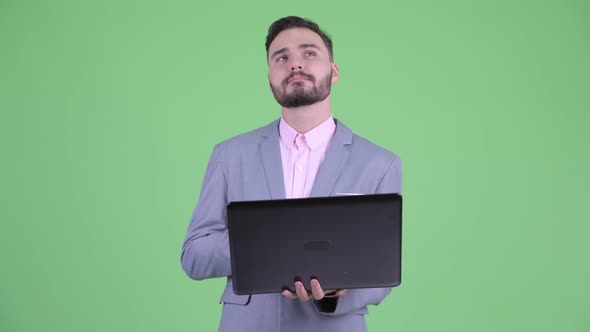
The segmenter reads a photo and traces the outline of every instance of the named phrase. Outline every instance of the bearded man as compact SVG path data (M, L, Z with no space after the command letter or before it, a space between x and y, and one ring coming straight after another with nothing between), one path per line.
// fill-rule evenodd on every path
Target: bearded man
M239 201L331 196L337 193L401 193L401 163L398 156L355 134L341 122L333 118L331 111L331 86L339 80L339 69L334 60L331 38L314 22L299 17L289 16L277 20L270 26L266 40L266 49L270 87L281 109L281 118L267 125L232 138L216 145L209 161L198 202L194 211L182 249L181 264L188 276L196 280L226 276L227 283L220 300L223 306L219 331L286 332L318 332L367 331L364 316L368 312L367 305L378 305L390 292L389 288L338 290L324 290L317 279L310 280L311 289L307 290L301 282L294 282L293 291L287 290L277 294L237 295L233 292L232 284L226 213L228 202Z

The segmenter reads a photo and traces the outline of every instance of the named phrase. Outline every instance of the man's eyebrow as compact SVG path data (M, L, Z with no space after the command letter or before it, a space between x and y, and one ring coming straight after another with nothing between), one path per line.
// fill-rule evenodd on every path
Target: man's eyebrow
M311 43L313 44L303 44L299 45L300 50L301 49L310 48L314 48L318 50L321 50L319 46L318 45Z
M320 50L322 49L317 45L312 43L310 44L301 44L297 47L300 49L313 48L315 49ZM270 59L272 59L281 53L282 53L288 50L287 46L276 51L271 54Z
M272 53L272 56L271 54L270 59L272 59L278 55L279 54L284 52L289 48L285 47L283 48L278 50Z

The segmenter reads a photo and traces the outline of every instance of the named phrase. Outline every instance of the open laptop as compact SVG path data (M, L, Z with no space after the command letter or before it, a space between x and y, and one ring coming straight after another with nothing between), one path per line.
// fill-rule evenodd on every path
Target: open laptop
M311 278L317 278L324 289L342 289L388 287L398 286L401 281L401 255L402 197L397 194L372 194L294 199L232 202L227 206L228 227L233 285L234 292L239 295L267 293L279 293L286 289L294 290L294 280L300 280L309 291Z

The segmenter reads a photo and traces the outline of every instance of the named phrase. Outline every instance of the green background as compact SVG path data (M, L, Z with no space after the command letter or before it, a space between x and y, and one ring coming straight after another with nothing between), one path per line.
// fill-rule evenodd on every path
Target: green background
M365 1L229 2L177 1L30 1L0 0L0 145L1 149L0 300L0 331L214 331L222 311L218 302L224 280L190 281L179 264L181 246L213 145L234 135L262 126L279 116L279 109L268 88L264 40L269 23L287 14L313 18L333 36L341 77L333 90L333 114L359 134L401 155L404 167L404 277L402 285L367 316L370 331L590 331L589 203L590 135L590 3L585 0L533 1Z

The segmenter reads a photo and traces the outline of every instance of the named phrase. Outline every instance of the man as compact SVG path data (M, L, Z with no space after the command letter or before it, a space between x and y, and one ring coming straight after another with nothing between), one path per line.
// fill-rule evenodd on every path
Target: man
M293 16L279 19L270 26L266 41L269 80L274 97L281 106L281 118L266 126L230 139L215 146L203 181L200 198L193 215L182 250L181 264L186 273L195 280L227 276L227 285L220 300L224 306L219 331L279 331L284 332L329 331L366 331L364 316L367 312L367 306L379 304L390 292L389 288L341 290L323 290L318 280L312 280L310 293L298 281L293 285L294 293L286 290L282 293L241 296L234 294L232 286L226 215L226 205L232 201L275 199L317 196L331 196L337 193L401 193L401 165L398 156L352 133L345 125L331 117L330 88L339 79L339 68L333 61L332 41L314 22Z

